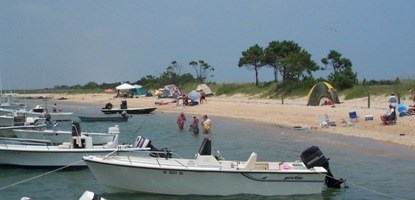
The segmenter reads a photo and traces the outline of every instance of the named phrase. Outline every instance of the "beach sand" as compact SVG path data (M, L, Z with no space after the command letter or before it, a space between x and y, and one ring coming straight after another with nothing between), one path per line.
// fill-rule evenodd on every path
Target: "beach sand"
M76 103L83 103L103 106L107 103L111 103L118 108L122 100L127 100L129 107L157 107L156 112L183 112L189 116L194 114L200 117L206 113L214 122L214 116L219 116L237 118L258 122L274 124L289 127L300 126L304 128L329 134L339 134L350 136L363 137L386 142L415 147L415 116L398 117L397 125L384 125L381 123L380 116L388 111L388 97L382 96L371 97L370 108L368 108L368 102L367 98L363 98L350 100L344 100L340 97L341 104L335 104L335 106L307 106L307 98L286 98L283 105L281 99L261 99L242 95L224 96L207 97L207 103L196 106L183 107L174 103L169 103L165 105L156 105L155 102L159 100L155 97L145 97L125 99L114 99L114 94L78 94L74 95L68 94L35 94L29 96L47 96L52 97L51 101L59 102L58 98L65 97L69 101ZM349 113L354 111L359 115L359 120L350 126L345 126L342 120L349 121ZM322 119L327 115L331 121L335 121L337 126L324 127L320 126L319 114ZM405 100L401 102L408 106L414 103L410 100ZM365 121L365 115L373 115L373 120Z

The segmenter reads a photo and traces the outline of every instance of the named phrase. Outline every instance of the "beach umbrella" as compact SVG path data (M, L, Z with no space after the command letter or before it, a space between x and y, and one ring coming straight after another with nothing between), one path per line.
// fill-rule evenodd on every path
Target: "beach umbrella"
M103 91L106 93L113 93L115 91L113 89L109 88Z
M125 83L116 87L117 90L128 90L136 88L135 87L127 83Z
M187 94L189 95L187 95L190 100L199 102L200 98L200 93L195 91L192 91Z

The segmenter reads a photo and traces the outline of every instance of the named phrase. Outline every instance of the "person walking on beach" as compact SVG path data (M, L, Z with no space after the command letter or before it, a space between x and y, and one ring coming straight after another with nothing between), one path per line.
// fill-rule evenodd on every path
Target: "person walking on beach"
M199 101L201 105L203 101L206 103L207 103L206 97L206 94L201 88L200 93L200 101Z
M179 131L183 131L185 122L186 120L186 118L183 112L181 113L180 114L177 119L177 123L179 130Z
M193 117L193 121L191 125L190 124L190 128L189 131L190 131L194 134L199 134L199 118L198 120L197 116L194 115Z
M205 134L209 134L211 131L212 122L211 121L208 117L207 115L203 115L203 120L201 124L202 124L203 130Z

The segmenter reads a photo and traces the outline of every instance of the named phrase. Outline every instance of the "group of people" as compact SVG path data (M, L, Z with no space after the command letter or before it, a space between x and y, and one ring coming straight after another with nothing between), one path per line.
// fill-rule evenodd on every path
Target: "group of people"
M203 129L203 133L205 134L209 134L211 131L212 122L208 117L207 115L203 115L203 119L201 123L200 123ZM197 116L195 115L193 115L193 120L191 125L190 126L189 131L193 133L194 134L199 134L199 120ZM182 112L177 118L177 123L179 131L183 131L186 120L185 114Z
M207 103L206 97L206 93L202 90L199 91L200 96L199 101L198 101L194 99L190 101L190 105L189 103L189 99L190 100L187 94L185 93L183 93L181 98L182 100L182 104L183 106L196 105L204 103Z
M409 105L407 110L402 104L398 104L400 103L397 97L392 93L388 100L389 104L389 109L387 113L381 116L381 121L382 119L383 124L392 124L396 123L397 112L397 108L400 113L399 112L399 116L412 115L414 115L415 113L415 105ZM415 95L413 97L413 102L415 103Z

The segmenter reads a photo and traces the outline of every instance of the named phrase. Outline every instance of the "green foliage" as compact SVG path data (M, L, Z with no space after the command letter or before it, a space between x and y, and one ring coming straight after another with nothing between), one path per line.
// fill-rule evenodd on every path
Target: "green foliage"
M415 93L415 80L406 80L400 81L395 84L391 84L392 81L381 80L375 82L380 83L375 85L376 84L368 85L370 84L360 85L356 85L352 88L342 91L342 93L345 97L346 100L351 99L358 98L367 97L369 93L372 95L378 96L385 95L385 97L389 96L392 93L399 95L404 99L405 97L412 98ZM388 83L386 84L379 84L381 83Z
M189 65L194 69L196 74L196 78L199 83L205 83L205 82L207 79L209 74L215 70L213 67L204 61L202 60L197 61L199 62L193 61L189 62ZM213 77L213 75L209 76L212 77Z
M265 65L265 57L263 48L261 47L257 44L254 44L256 45L250 47L245 51L242 52L242 56L239 60L238 65L240 67L247 67L248 69L252 69L255 71L255 75L256 81L255 83L258 87L259 82L258 75L258 71L261 67Z
M343 55L338 52L334 50L330 50L330 51L326 58L322 58L321 61L326 67L323 69L327 69L330 65L334 71L328 76L328 80L333 83L334 87L338 89L339 90L343 90L348 88L352 88L357 82L357 73L352 72L352 63L349 59L340 57Z
M239 84L231 83L229 84L221 84L217 85L216 89L214 93L217 95L232 95L240 93L246 94L250 94L255 93L256 88L254 84L244 83Z

